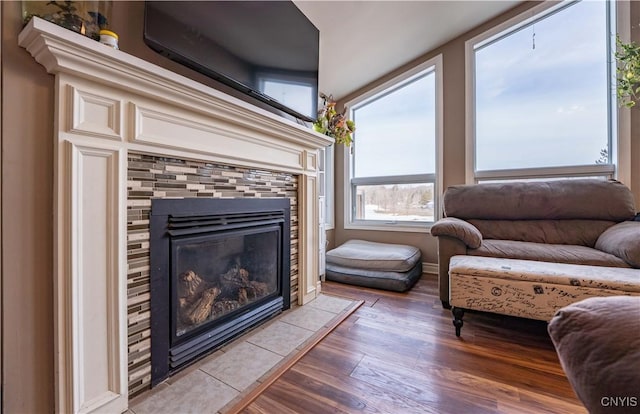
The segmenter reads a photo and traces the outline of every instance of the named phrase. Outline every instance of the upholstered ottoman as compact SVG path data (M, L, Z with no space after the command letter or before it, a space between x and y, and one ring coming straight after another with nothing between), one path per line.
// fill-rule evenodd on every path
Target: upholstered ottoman
M457 336L459 336L464 310L470 309L547 321L551 319L558 309L586 298L620 295L633 296L640 295L640 269L568 264L476 256L457 255L451 258L449 272L450 299Z
M420 277L422 273L421 251L413 246L394 244L379 243L360 240L350 240L342 245L326 253L326 279L339 282L361 286L402 292L411 288Z

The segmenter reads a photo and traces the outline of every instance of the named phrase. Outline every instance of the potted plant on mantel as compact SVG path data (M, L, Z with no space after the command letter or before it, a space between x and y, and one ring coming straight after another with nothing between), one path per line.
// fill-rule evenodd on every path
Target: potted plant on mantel
M100 39L100 30L108 28L108 20L111 14L112 4L111 0L62 1L53 0L49 1L32 1L22 0L22 6L23 22L25 26L30 21L32 17L36 16L60 26L96 40Z
M636 105L640 97L640 46L634 42L625 43L618 37L616 38L617 48L615 55L617 63L617 82L616 93L619 100L619 105L630 108Z
M323 106L318 112L318 117L313 124L313 129L317 132L334 138L336 144L343 144L349 147L353 140L352 134L355 130L355 124L352 120L348 120L345 115L345 109L340 114L336 109L336 104L331 95L327 96L321 92L320 96L323 100Z

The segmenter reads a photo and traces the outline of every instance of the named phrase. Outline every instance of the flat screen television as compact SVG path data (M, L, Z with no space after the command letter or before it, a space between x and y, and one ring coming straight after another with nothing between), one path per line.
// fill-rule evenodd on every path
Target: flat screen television
M145 5L144 40L147 45L164 56L238 90L247 96L251 96L299 119L312 122L317 117L318 92L319 31L291 1L147 1Z

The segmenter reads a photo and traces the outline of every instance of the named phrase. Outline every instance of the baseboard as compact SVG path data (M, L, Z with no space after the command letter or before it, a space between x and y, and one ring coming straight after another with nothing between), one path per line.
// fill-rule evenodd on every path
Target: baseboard
M439 270L438 265L437 263L433 263L423 262L422 265L422 269L423 273L429 273L438 274Z

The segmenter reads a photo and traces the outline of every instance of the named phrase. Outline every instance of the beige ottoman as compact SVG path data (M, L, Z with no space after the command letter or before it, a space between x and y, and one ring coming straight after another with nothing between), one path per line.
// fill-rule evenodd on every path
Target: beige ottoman
M551 319L558 309L586 298L621 295L640 295L640 270L628 268L616 268L510 259L460 255L451 257L449 272L450 299L456 330L456 335L459 336L464 310L468 309L547 321Z

